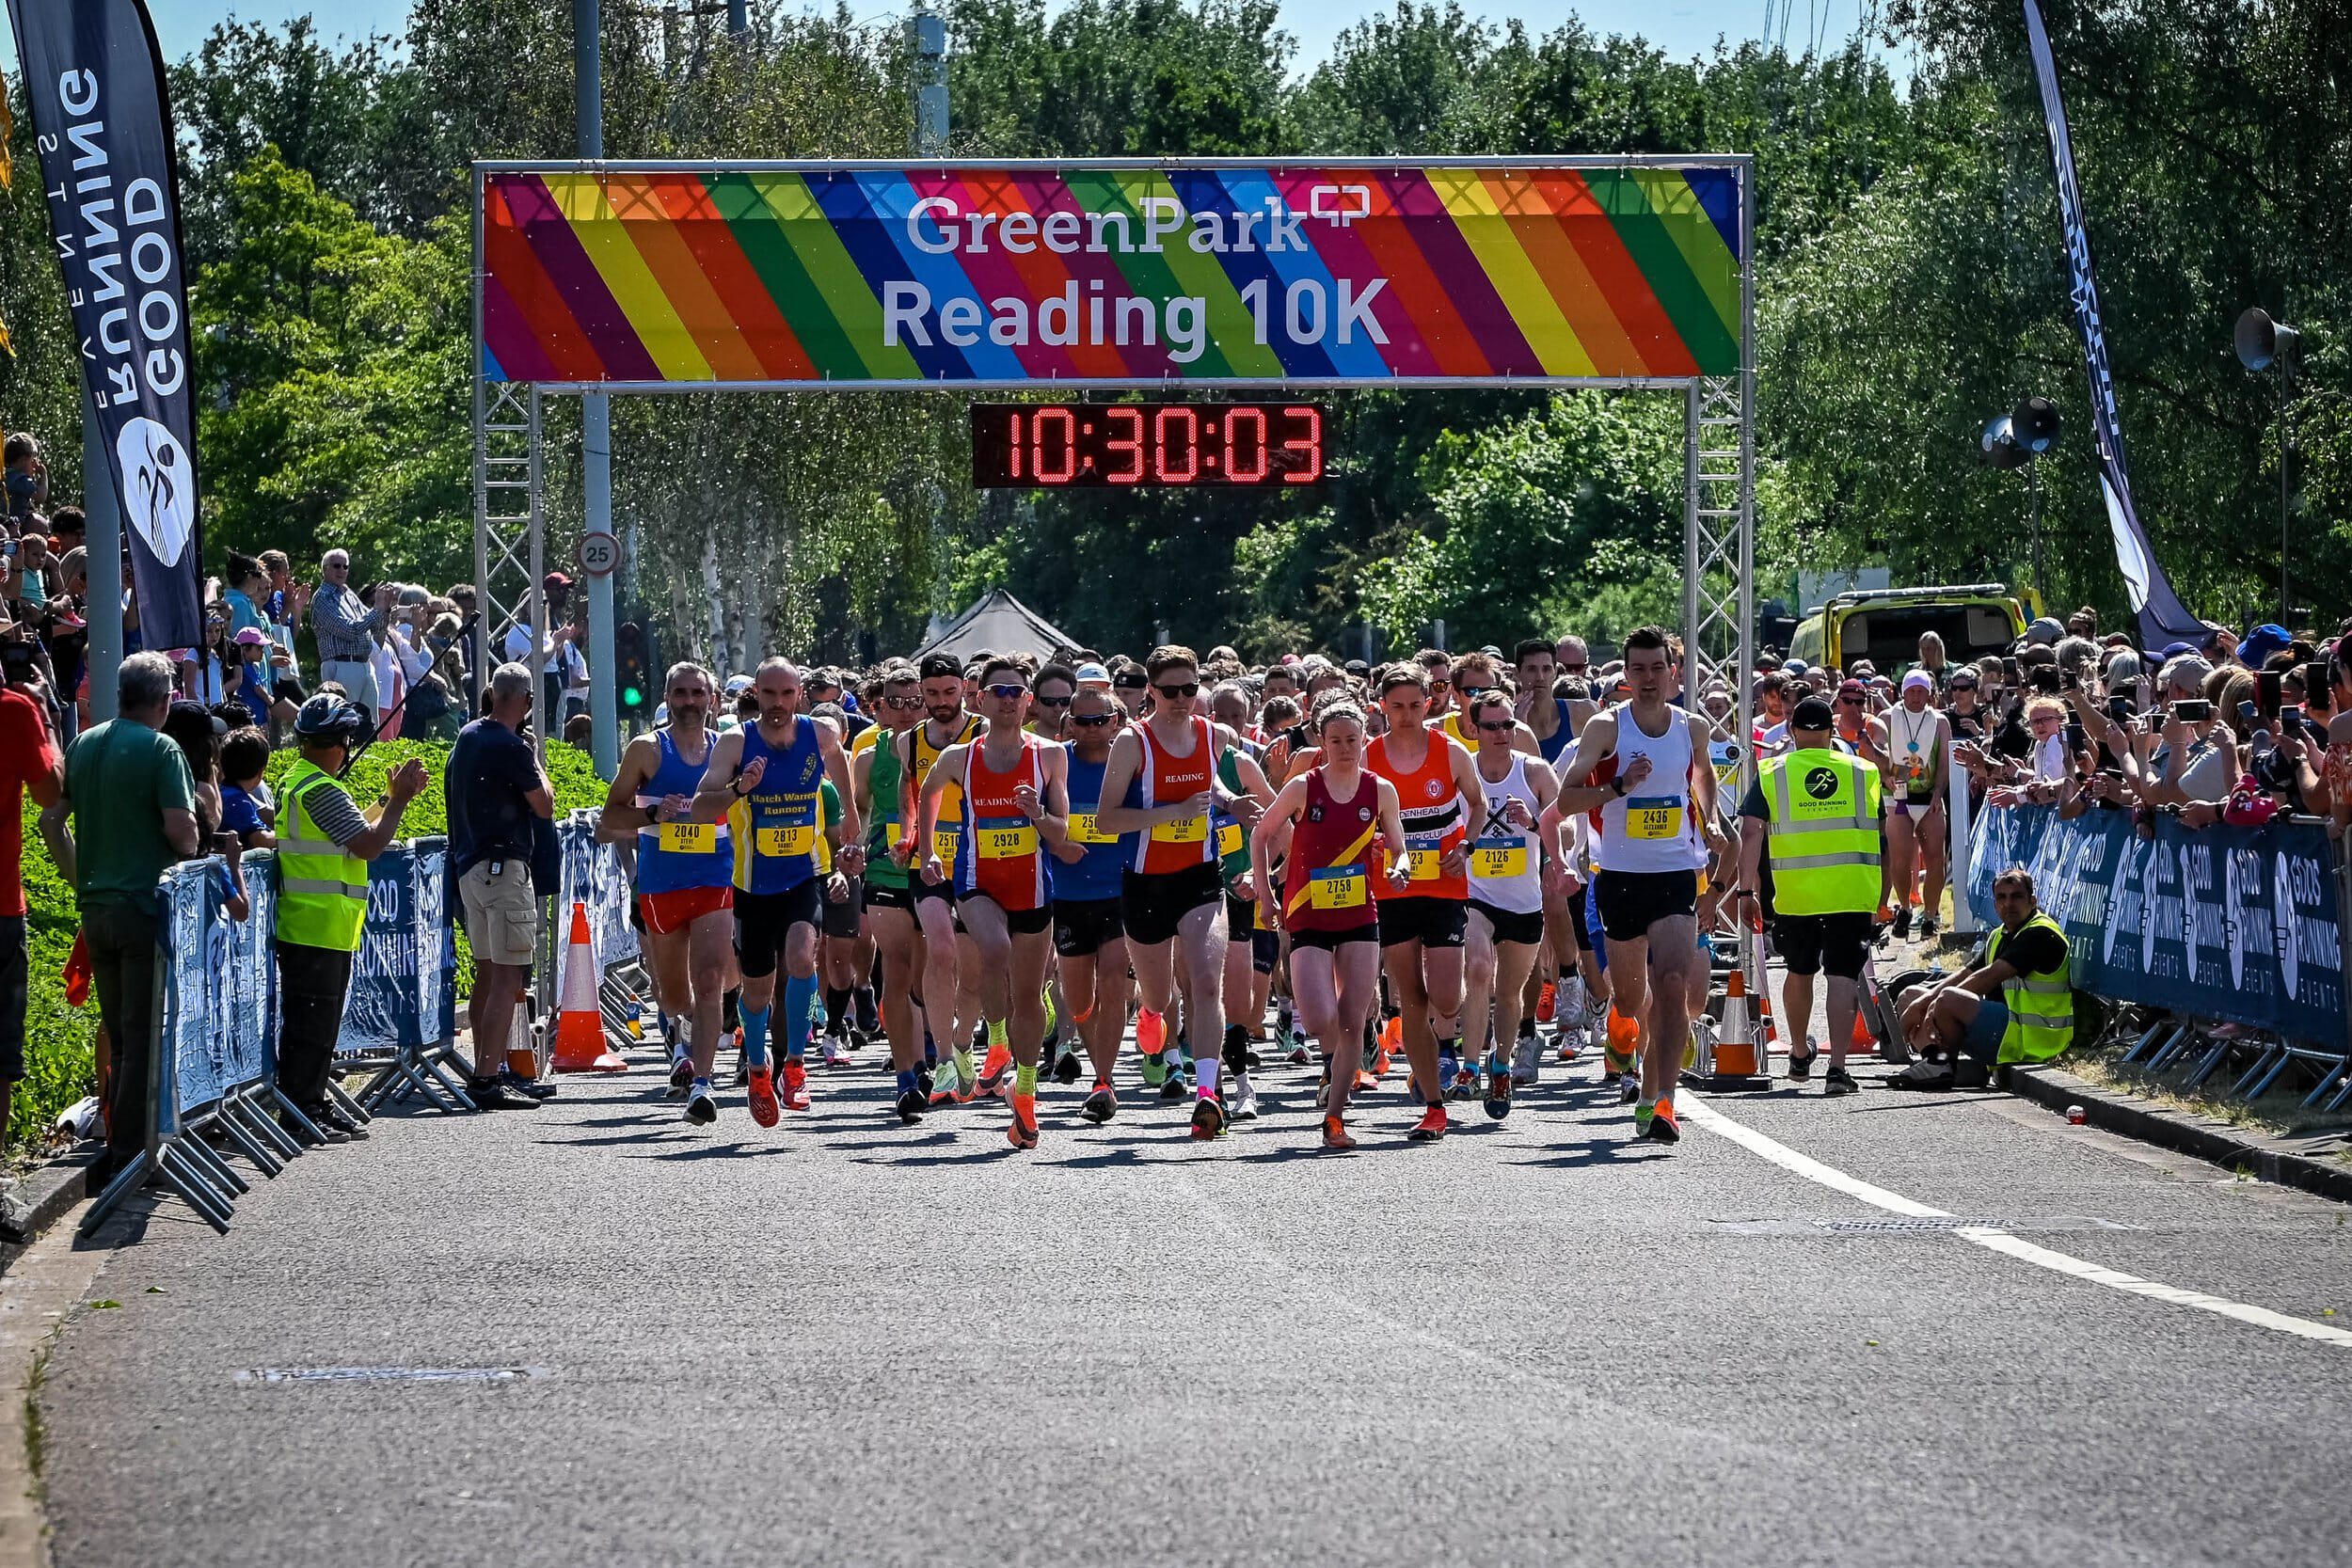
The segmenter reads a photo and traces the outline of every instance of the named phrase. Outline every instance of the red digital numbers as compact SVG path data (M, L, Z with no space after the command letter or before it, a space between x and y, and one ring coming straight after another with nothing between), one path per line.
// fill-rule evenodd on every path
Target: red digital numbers
M973 405L974 484L983 487L1249 486L1316 484L1326 474L1324 410L1312 404L1202 403Z

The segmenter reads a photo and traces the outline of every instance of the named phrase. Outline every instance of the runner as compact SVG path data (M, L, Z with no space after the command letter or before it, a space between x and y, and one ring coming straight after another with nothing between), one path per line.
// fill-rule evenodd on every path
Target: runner
M852 843L830 875L822 785L830 781L844 800L850 795L847 762L834 727L799 712L803 691L802 674L787 659L771 657L753 675L758 719L717 738L694 800L694 814L702 822L727 822L733 841L734 950L743 981L739 1005L751 1113L761 1127L775 1126L779 1098L767 1047L780 958L786 969L782 1105L796 1112L809 1109L804 1052L814 1034L823 898L836 893L846 895L848 876L863 866L856 819L846 814L840 829Z
M820 916L819 976L823 987L822 1060L829 1069L851 1067L851 1047L865 1043L865 1032L857 1021L858 995L872 968L873 945L864 927L864 867L834 879L844 849L850 843L840 790L828 779L820 788L822 816L819 876L826 883ZM810 709L810 717L843 736L849 717L837 703L821 703ZM845 737L844 758L854 757Z
M894 851L902 837L899 736L921 726L924 705L916 669L898 663L883 670L873 742L855 751L851 764L852 798L869 832L866 860L866 921L877 945L882 987L880 1008L897 1081L896 1109L903 1125L919 1122L932 1092L925 1076L924 1046L927 1029L920 998L927 951L917 921L908 868Z
M1699 870L1719 842L1714 771L1708 758L1706 720L1668 705L1679 675L1671 641L1662 628L1646 625L1628 634L1622 646L1629 700L1595 718L1583 730L1562 774L1570 781L1589 780L1606 759L1618 764L1609 782L1562 787L1562 810L1601 809L1593 894L1601 921L1620 1014L1634 1021L1641 1076L1635 1094L1637 1135L1669 1144L1679 1139L1672 1098L1690 1034L1690 969L1699 961L1696 921Z
M1458 1037L1469 891L1467 802L1483 798L1470 753L1427 724L1431 688L1420 665L1400 662L1380 673L1376 689L1389 728L1367 746L1365 767L1395 786L1406 838L1384 846L1391 862L1409 856L1412 869L1408 888L1380 900L1382 958L1392 1000L1401 1014L1401 1036L1416 1093L1428 1108L1411 1134L1416 1141L1436 1141L1448 1130L1443 1102L1461 1072Z
M732 835L726 823L693 820L695 798L717 742L707 725L716 696L716 680L701 665L681 661L666 673L666 725L629 741L599 819L598 837L609 842L635 841L637 885L651 960L663 1006L685 1011L689 1039L672 1065L671 1090L685 1092L687 1118L704 1125L716 1119L718 1109L711 1086L728 978L733 879Z
M922 784L917 840L934 846L921 872L927 883L951 879L960 915L980 958L980 1010L986 1022L992 1061L1009 1040L1014 1073L1008 1138L1017 1148L1033 1149L1040 1143L1035 1097L1044 1018L1043 1003L1051 908L1045 847L1067 839L1066 752L1024 728L1031 693L1019 667L998 657L982 662L977 702L988 728L982 736L946 748L929 770ZM952 866L941 863L933 834L943 799L951 786L960 790L967 813Z
M1137 1024L1138 1049L1148 1057L1159 1055L1168 1042L1167 1018L1176 1000L1176 942L1182 940L1185 961L1184 1021L1193 1039L1216 1039L1222 1035L1221 972L1226 939L1221 880L1210 830L1210 807L1221 804L1248 831L1259 813L1254 799L1228 796L1216 783L1216 759L1234 737L1195 711L1200 689L1198 659L1187 647L1166 645L1154 650L1143 668L1152 699L1150 717L1118 736L1106 765L1097 819L1098 831L1137 834L1135 856L1122 881L1122 917L1142 1008ZM1219 1056L1200 1056L1192 1137L1210 1140L1224 1132L1228 1114L1218 1091Z
M1542 863L1561 857L1556 780L1544 761L1515 749L1517 723L1509 696L1496 687L1466 700L1478 744L1474 764L1482 793L1470 797L1476 826L1470 841L1466 1003L1467 1055L1486 1062L1485 1111L1494 1120L1507 1116L1515 1079L1523 1071L1530 1075L1541 1051L1532 1016L1522 1021L1525 985L1544 939Z
M909 884L925 943L925 1008L938 1051L947 1053L954 1087L936 1080L930 1103L968 1102L978 1092L980 1078L969 1043L977 1017L977 958L957 918L949 882L911 876ZM953 656L934 653L917 668L926 718L897 739L901 835L892 854L910 872L919 866L915 796L942 751L977 734L982 721L966 713L964 671ZM932 839L920 849L952 865L960 844L963 814L960 789L951 789L942 798Z
M1454 702L1439 726L1447 736L1473 752L1479 740L1469 715L1470 703L1488 690L1502 690L1507 700L1513 695L1502 682L1497 658L1480 651L1459 656L1450 671ZM1521 723L1514 725L1513 748L1532 756L1541 754L1533 728Z
M1112 1077L1126 1020L1129 959L1121 915L1120 879L1136 854L1132 837L1101 832L1097 825L1104 778L1116 729L1126 721L1105 681L1076 691L1069 717L1072 738L1066 745L1066 787L1070 806L1066 840L1053 846L1054 942L1065 1000L1094 1072L1094 1086L1079 1114L1095 1124L1111 1119L1118 1107Z
M1915 670L1903 676L1899 704L1884 716L1889 767L1886 774L1888 872L1891 879L1895 937L1902 940L1913 935L1914 895L1917 895L1917 934L1923 941L1936 937L1947 866L1945 767L1952 732L1944 715L1933 707L1934 679L1923 670Z
M1261 915L1259 886L1252 875L1248 835L1237 819L1221 808L1211 813L1225 899L1227 936L1220 983L1227 1021L1221 1051L1224 1070L1230 1077L1229 1109L1234 1120L1254 1120L1258 1115L1256 1094L1248 1077L1251 1039L1262 1038L1267 997L1279 950L1279 934ZM1219 753L1218 779L1228 794L1254 799L1263 810L1275 795L1245 740ZM1211 695L1211 714L1217 723L1239 736L1248 725L1249 700L1239 682L1226 682Z
M1356 1080L1360 1041L1378 1005L1381 927L1373 852L1375 835L1396 844L1407 842L1394 785L1365 769L1367 716L1352 698L1328 696L1316 708L1317 761L1282 787L1251 836L1252 875L1260 887L1274 887L1276 862L1286 863L1278 920L1289 938L1294 1001L1300 1024L1317 1044L1324 1067L1323 1147L1342 1150L1357 1147L1343 1117ZM1413 862L1399 855L1387 863L1388 892L1399 892L1411 881Z
M1581 830L1571 814L1568 861L1548 861L1542 875L1546 941L1540 984L1553 988L1551 1014L1558 1060L1572 1061L1603 1032L1609 1006L1609 983L1595 943L1589 938L1588 887L1575 858L1582 853ZM1519 686L1518 715L1534 737L1540 758L1554 769L1598 707L1584 694L1591 669L1582 641L1571 638L1559 644L1537 638L1523 641L1515 648L1515 668ZM1540 1052L1515 1071L1515 1083L1523 1086L1536 1082ZM1560 663L1563 656L1573 657L1573 671Z

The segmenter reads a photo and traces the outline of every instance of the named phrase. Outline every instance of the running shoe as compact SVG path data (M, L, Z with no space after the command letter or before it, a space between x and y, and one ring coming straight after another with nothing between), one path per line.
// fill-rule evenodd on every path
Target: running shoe
M1007 1045L992 1044L988 1049L978 1078L978 1093L985 1097L993 1097L1009 1092L1009 1075L1014 1065L1013 1058Z
M1588 1049L1598 1049L1605 1043L1608 1020L1612 1009L1608 998L1588 998L1582 1020Z
M765 1063L750 1069L748 1085L749 1108L755 1123L763 1128L774 1128L779 1122L779 1108L771 1068Z
M1923 908L1919 913L1917 923L1917 935L1922 942L1933 941L1939 933L1939 918L1937 914L1929 911Z
M1804 1052L1801 1054L1793 1052L1789 1053L1788 1061L1788 1076L1791 1081L1803 1082L1810 1078L1815 1062L1820 1053L1813 1037L1809 1033L1804 1036Z
M1452 1052L1440 1053L1438 1085L1439 1098L1453 1098L1457 1079L1460 1074L1460 1064L1457 1056Z
M1377 1076L1369 1070L1358 1072L1356 1083L1356 1093L1368 1092L1377 1088L1380 1082Z
M853 1061L844 1041L839 1037L827 1037L822 1051L822 1062L827 1069L842 1069L853 1066Z
M1168 1076L1168 1067L1160 1054L1155 1053L1142 1055L1139 1063L1142 1081L1147 1087L1157 1088L1167 1081Z
M1513 1083L1518 1086L1534 1086L1539 1081L1543 1052L1540 1037L1531 1035L1522 1037L1515 1044L1511 1071Z
M1160 1087L1160 1098L1165 1101L1181 1101L1192 1090L1182 1063L1170 1067Z
M1327 1109L1329 1101L1330 1085L1329 1069L1327 1065L1320 1076L1315 1095L1315 1105L1319 1111Z
M1162 1014L1145 1008L1138 1011L1136 1026L1136 1041L1139 1053L1148 1059L1158 1057L1167 1043L1166 1019Z
M1846 1069L1839 1067L1832 1067L1827 1070L1824 1081L1824 1097L1838 1097L1858 1093L1858 1084Z
M1895 910L1892 926L1893 935L1899 940L1907 940L1911 935L1913 917L1913 907L1908 903L1903 903Z
M919 1089L904 1091L897 1097L896 1106L898 1114L903 1125L914 1125L920 1121L926 1108L926 1097Z
M806 1086L806 1069L800 1058L787 1058L784 1065L782 1093L781 1097L784 1107L797 1112L809 1110L811 1099Z
M1584 1015L1588 1000L1581 974L1572 974L1559 983L1559 995L1554 1007L1555 1018L1564 1027Z
M1327 1114L1323 1119L1322 1135L1322 1146L1325 1149L1343 1151L1355 1149L1358 1141L1348 1132L1342 1117Z
M1628 1072L1620 1074L1618 1080L1620 1103L1636 1103L1641 1098L1641 1085L1637 1075Z
M1548 980L1542 985L1534 1016L1538 1022L1550 1022L1554 1021L1557 991L1556 984Z
M1291 1043L1287 1057L1288 1064L1296 1067L1311 1065L1314 1060L1314 1054L1303 1035L1293 1034L1289 1037Z
M1654 1115L1653 1108L1646 1104L1638 1104L1634 1112L1634 1132L1637 1138L1647 1138Z
M1671 1145L1679 1141L1678 1125L1671 1101L1662 1098L1657 1101L1647 1126L1643 1135L1651 1141Z
M716 1121L719 1107L707 1084L696 1083L691 1085L685 1112L688 1120L702 1125L707 1125Z
M1498 1121L1506 1117L1511 1107L1512 1074L1499 1052L1489 1066L1483 1108L1489 1118Z
M675 1101L686 1099L695 1075L691 1056L680 1055L674 1061L669 1077L666 1098Z
M970 1059L967 1054L951 1058L951 1071L956 1082L953 1095L954 1102L960 1105L971 1103L978 1095L977 1069L973 1069L968 1076L965 1063Z
M1077 1082L1083 1072L1079 1056L1075 1050L1063 1050L1055 1061L1053 1076L1057 1083L1067 1085Z
M1039 1129L1036 1117L1034 1096L1012 1094L1006 1096L1012 1116L1007 1133L1008 1139L1017 1149L1035 1149L1039 1143Z
M1417 1142L1434 1142L1443 1138L1448 1129L1447 1114L1442 1104L1431 1104L1420 1120L1407 1133L1407 1140Z
M1554 1037L1555 1059L1564 1063L1574 1062L1582 1052L1579 1040L1583 1032L1581 1027L1573 1029L1565 1025L1556 1031Z
M1083 1118L1098 1125L1113 1118L1117 1109L1117 1101L1114 1089L1105 1082L1099 1085L1083 1104L1080 1114Z
M1251 1121L1257 1119L1259 1113L1257 1094L1246 1071L1231 1075L1229 1081L1232 1102L1230 1114L1234 1121Z
M1210 1141L1225 1134L1227 1119L1224 1104L1214 1095L1203 1094L1198 1098L1191 1119L1191 1138L1196 1141Z

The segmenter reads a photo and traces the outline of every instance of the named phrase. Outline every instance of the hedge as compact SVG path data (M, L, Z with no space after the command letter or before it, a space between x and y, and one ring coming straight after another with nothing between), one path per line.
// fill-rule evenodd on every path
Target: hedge
M25 1078L14 1093L5 1139L11 1152L38 1143L60 1112L94 1090L94 1008L74 1008L65 1001L62 973L71 955L79 922L72 889L60 876L38 832L39 808L24 800L23 874L26 896L30 974ZM386 741L368 748L346 776L345 785L364 807L381 795L392 770L411 756L425 759L434 778L403 816L404 837L445 833L448 822L440 780L449 747L438 743ZM586 753L557 741L548 746L548 765L559 812L600 805L607 791ZM274 789L296 758L293 750L274 752L265 775ZM461 984L471 974L460 933Z

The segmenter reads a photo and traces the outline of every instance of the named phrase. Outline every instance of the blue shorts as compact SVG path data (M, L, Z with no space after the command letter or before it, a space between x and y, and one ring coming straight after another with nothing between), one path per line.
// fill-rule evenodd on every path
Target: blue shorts
M2004 1003L1995 999L1981 999L1962 1045L1962 1052L1989 1065L1995 1064L2010 1020L2010 1011Z

